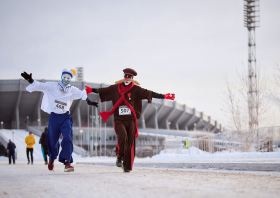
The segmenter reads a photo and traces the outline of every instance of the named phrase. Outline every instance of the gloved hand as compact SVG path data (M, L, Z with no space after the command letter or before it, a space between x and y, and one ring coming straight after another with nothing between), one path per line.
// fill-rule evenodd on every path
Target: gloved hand
M88 105L92 105L98 107L98 103L90 101L88 98L87 100L86 100Z
M164 95L165 100L166 99L173 100L175 99L175 94L171 93L168 93Z
M87 94L92 93L92 88L87 86L85 86L85 87Z
M31 83L35 80L32 79L32 73L28 74L26 72L23 72L22 74L21 72L21 76L26 80Z

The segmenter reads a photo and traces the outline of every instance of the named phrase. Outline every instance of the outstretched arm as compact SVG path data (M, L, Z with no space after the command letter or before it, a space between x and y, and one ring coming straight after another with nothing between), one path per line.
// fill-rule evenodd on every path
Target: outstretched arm
M93 88L86 86L85 85L85 89L87 93L88 94L93 93L91 92L99 94L99 96L101 100L101 102L108 101L112 100L112 92L113 92L115 87L114 86L116 85L110 85L112 86L96 89L97 88Z
M98 103L90 101L88 97L86 100L88 105L92 105L98 107Z
M175 98L175 94L171 94L169 93L162 95L164 94L159 94L155 92L152 92L152 98L165 99L174 100Z
M152 98L164 99L164 95L163 94L159 94L155 92L152 92Z
M94 92L92 93L97 93L98 95L98 89L89 87L87 86L85 86L85 87L87 94L91 93Z
M32 75L32 73L29 74L24 71L25 72L21 73L21 76L31 84L25 88L28 92L39 91L45 91L50 89L50 82L42 83L35 80L33 80Z

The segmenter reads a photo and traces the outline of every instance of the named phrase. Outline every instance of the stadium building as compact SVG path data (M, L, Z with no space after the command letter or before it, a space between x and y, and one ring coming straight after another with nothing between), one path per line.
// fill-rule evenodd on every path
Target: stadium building
M164 138L160 135L189 136L190 131L197 130L217 133L223 130L221 124L200 112L183 104L175 102L177 101L153 99L152 103L148 104L147 100L143 100L143 105L141 117L137 122L140 136L136 143L139 145L163 145ZM25 90L29 83L21 78L20 80L0 80L0 116L1 128L12 129L26 129L31 127L34 130L43 131L43 127L47 126L49 115L40 109L43 93L37 92L30 93ZM80 99L73 101L69 114L73 117L74 144L79 145L91 151L106 145L107 148L112 148L116 145L117 139L113 127L113 116L110 117L106 124L99 118L99 112L106 110L108 111L112 109L112 102L107 102L99 103L99 108L88 106L86 102ZM82 90L86 85L95 88L108 87L104 84L72 81L70 84ZM88 96L91 101L99 102L99 96L96 94L89 94ZM54 80L37 80L41 82L52 81Z

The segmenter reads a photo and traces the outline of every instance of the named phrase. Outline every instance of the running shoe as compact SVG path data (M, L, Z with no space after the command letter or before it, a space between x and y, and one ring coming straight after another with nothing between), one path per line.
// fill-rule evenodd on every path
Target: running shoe
M129 172L131 171L126 169L124 164L122 162L122 166L123 172Z
M50 160L48 165L48 169L51 171L53 171L54 165L54 160Z
M118 167L122 167L122 157L118 157L117 155L116 160L116 166Z
M72 164L70 162L66 162L65 165L64 172L74 172L74 167L70 165Z

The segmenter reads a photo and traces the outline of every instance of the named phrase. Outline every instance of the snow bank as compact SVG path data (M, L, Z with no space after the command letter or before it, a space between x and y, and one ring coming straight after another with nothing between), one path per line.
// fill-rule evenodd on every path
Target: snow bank
M192 147L188 149L181 149L181 151L176 153L165 152L164 150L160 152L160 154L154 156L150 159L161 160L176 160L195 159L241 159L262 158L280 158L280 152L230 152L226 151L222 152L211 153L205 152L196 148L197 147ZM178 149L175 150L178 151Z
M0 161L4 160L2 161L8 161L8 157L2 156L0 156Z

